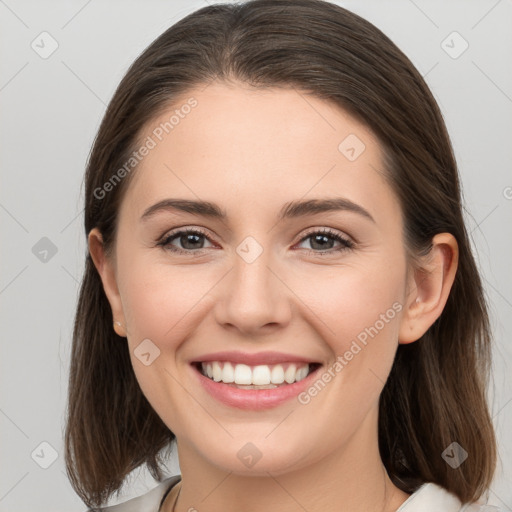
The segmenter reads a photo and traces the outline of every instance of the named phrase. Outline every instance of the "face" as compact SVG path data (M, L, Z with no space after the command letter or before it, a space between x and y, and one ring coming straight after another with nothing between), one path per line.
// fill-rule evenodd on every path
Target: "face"
M120 208L114 262L118 298L109 295L115 318L125 325L133 367L141 389L159 416L178 438L178 448L205 463L240 474L277 474L306 466L357 443L361 446L376 437L378 399L394 360L408 287L401 211L396 197L383 175L382 156L378 141L370 131L338 107L294 89L255 90L243 85L212 84L192 91L150 125L141 140L151 137L155 144L138 166ZM198 102L166 134L154 131L192 97ZM183 210L168 200L212 203L218 208ZM258 389L237 388L230 379L261 383ZM209 362L214 379L200 374L201 363ZM253 467L248 460L261 457Z

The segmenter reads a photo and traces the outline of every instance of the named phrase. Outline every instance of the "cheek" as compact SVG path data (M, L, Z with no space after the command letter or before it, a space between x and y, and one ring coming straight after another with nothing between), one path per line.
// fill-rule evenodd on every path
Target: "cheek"
M398 335L402 306L402 290L404 283L402 268L398 264L393 268L383 269L376 265L362 267L340 268L316 279L314 288L302 286L302 292L298 294L315 314L310 319L331 353L331 359L322 373L301 398L301 404L310 402L316 418L315 423L319 430L326 429L326 436L333 435L333 444L340 434L347 435L361 422L371 408L375 406L391 369L398 344ZM329 409L328 417L317 411L321 404L328 401L337 404L336 409ZM345 411L353 411L348 418Z
M192 335L204 316L208 301L208 292L220 278L210 268L209 272L201 272L198 266L172 266L164 263L152 261L142 256L119 260L120 290L125 318L128 329L128 341L132 365L141 390L153 407L175 433L182 432L181 424L169 412L171 403L173 409L186 410L190 405L188 396L177 382L184 378L176 364L181 345ZM158 355L150 365L143 364L136 355L142 351L138 348L148 338L159 350Z
M338 355L349 349L351 341L357 338L363 341L377 330L384 335L390 334L392 328L398 329L398 316L393 306L401 296L404 285L400 261L393 265L374 264L317 268L313 275L305 276L299 272L284 278L294 292L294 298L284 293L282 300L297 301L302 316L318 329ZM216 300L230 300L211 293L225 272L225 268L215 268L211 265L169 265L142 257L119 259L120 291L131 344L135 345L148 338L159 344L165 344L165 348L177 347L211 307L212 297Z
M202 272L199 266L174 266L163 263L156 263L145 258L135 257L119 264L120 275L127 277L121 280L120 290L126 322L128 327L130 344L134 346L144 339L149 338L163 349L175 348L186 336L200 315L208 301L208 293L219 279L216 272L211 270Z
M321 331L326 340L331 340L329 344L338 355L349 349L352 341L358 339L364 344L365 340L379 337L379 339L393 339L397 337L404 283L401 267L397 264L394 268L381 268L377 265L358 266L333 268L324 273L317 273L314 280L310 280L307 285L297 282L295 288L299 290L297 294L308 308L316 315L311 318Z

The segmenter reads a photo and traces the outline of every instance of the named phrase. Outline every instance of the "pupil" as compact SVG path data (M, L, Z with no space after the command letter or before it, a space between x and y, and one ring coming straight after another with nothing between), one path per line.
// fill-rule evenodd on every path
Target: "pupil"
M183 235L181 238L182 245L186 248L197 248L195 247L194 246L194 242L198 244L198 240L200 237L200 235L194 234L186 234L188 235ZM187 247L188 242L192 244L192 247ZM195 240L192 239L196 238L195 239ZM185 241L185 243L182 242Z
M317 236L313 237L314 241L313 244L313 248L315 248L314 245L315 243L320 242L320 247L317 248L321 249L325 249L325 242L328 242L329 238L328 236L324 235L315 235ZM322 242L323 240L323 244Z

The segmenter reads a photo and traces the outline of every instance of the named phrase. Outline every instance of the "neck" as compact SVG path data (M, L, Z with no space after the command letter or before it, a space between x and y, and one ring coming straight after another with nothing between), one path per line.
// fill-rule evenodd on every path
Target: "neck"
M241 510L252 512L264 510L268 512L295 512L301 509L311 512L393 512L410 496L394 486L389 478L380 458L376 424L376 418L367 418L364 426L356 432L348 442L308 465L293 471L284 471L280 474L267 472L265 476L247 476L220 469L202 457L191 447L178 441L178 450L182 479L179 497L174 508L174 512L187 512L191 510L214 512L233 512ZM172 512L174 503L165 503L163 512ZM369 433L373 434L369 443Z

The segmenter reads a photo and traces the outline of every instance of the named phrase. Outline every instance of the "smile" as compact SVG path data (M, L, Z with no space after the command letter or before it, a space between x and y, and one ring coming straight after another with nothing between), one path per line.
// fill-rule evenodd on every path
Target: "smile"
M291 363L286 363L271 365L261 365L251 366L244 364L238 364L230 362L212 361L201 363L200 368L202 374L207 377L216 382L222 382L226 384L232 384L242 389L271 389L301 381L310 373L310 370L314 368L315 364Z
M227 360L216 360L211 358L207 361L195 361L190 366L199 382L200 386L209 396L225 406L238 409L256 411L273 408L297 398L299 394L312 384L323 365L315 362L308 363L303 361L287 362L269 362L269 364L259 364L255 361L247 361L249 364Z

